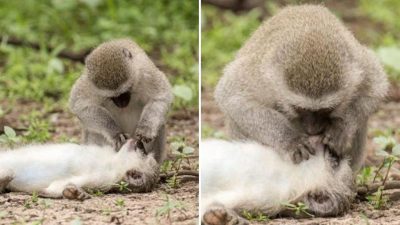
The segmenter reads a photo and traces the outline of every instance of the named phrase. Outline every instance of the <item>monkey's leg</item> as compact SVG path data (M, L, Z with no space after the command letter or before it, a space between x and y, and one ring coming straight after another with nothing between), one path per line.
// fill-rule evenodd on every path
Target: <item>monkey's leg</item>
M165 125L163 125L160 129L157 136L154 141L148 144L144 143L147 153L154 153L154 157L156 161L157 161L160 165L165 158L166 154L165 148L166 140L165 127Z
M0 169L0 193L3 193L8 185L14 178L14 172L12 170L6 169Z
M95 131L99 131L104 138L107 142L113 144L116 148L122 145L121 141L119 138L119 134L122 134L124 132L122 130L114 120L111 114L103 107L99 107L91 105L75 111L75 113L81 121L84 127L92 133ZM101 145L105 142L100 138L99 140L97 134L94 139L90 139L90 135L85 138L90 142L102 142L100 143L94 143Z
M293 162L298 163L309 158L310 154L314 154L315 150L309 142L306 136L305 136L294 128L288 120L279 112L271 108L262 107L247 103L247 105L244 100L234 104L242 107L234 106L229 106L230 108L226 112L228 115L228 121L231 133L234 139L246 139L253 140L276 149L281 150L289 155Z
M231 209L227 209L224 205L218 203L214 203L209 206L206 211L203 215L202 222L206 225L248 225L249 223L248 221L238 215L235 211Z

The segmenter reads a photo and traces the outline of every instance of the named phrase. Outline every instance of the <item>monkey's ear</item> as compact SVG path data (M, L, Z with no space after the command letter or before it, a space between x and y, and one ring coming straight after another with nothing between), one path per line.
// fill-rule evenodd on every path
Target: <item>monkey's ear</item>
M133 55L132 57L132 53L128 50L129 49L123 48L123 50L122 50L124 55L126 55L124 56L130 59L132 59Z

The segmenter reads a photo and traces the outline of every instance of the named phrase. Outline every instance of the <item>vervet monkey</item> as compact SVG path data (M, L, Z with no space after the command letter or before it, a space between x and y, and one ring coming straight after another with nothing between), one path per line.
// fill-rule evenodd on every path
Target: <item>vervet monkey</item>
M99 190L103 192L107 192L117 188L117 184L123 181L128 183L128 189L134 192L149 192L157 182L158 178L159 167L151 153L147 155L137 147L134 140L129 139L122 147L118 153L111 146L84 145L80 145L68 143L60 144L50 144L26 146L15 150L0 151L0 194L6 190L30 193L36 192L39 196L53 198L62 198L82 200L89 198L91 196L84 190Z
M221 140L207 140L202 142L200 158L201 168L201 206L200 213L203 223L207 225L242 224L249 224L241 215L245 212L256 214L261 213L272 217L278 215L288 215L297 217L306 215L297 215L285 207L284 203L295 203L302 202L308 207L307 211L316 216L337 216L349 209L351 201L354 197L352 171L349 164L349 160L345 159L339 160L330 154L322 144L318 137L313 137L310 142L316 151L315 156L311 156L308 160L295 164L283 156L275 149L253 142L232 142Z
M377 110L388 91L388 82L384 70L371 50L360 44L343 24L325 7L316 5L288 6L261 25L252 35L238 52L234 60L225 68L224 73L215 90L215 98L220 108L226 116L232 137L241 140L252 140L277 149L285 150L290 155L293 162L298 163L309 158L315 151L307 140L310 135L324 135L323 141L338 157L349 157L351 166L355 172L363 162L368 117Z
M157 161L161 162L164 156L165 140L165 119L173 98L170 85L166 77L153 63L139 46L131 40L125 39L108 41L95 48L86 59L84 72L76 82L72 89L69 102L71 111L79 118L83 126L83 142L87 144L108 145L114 146L118 150L125 141L130 137L134 138L140 143L144 142L146 151L153 152Z

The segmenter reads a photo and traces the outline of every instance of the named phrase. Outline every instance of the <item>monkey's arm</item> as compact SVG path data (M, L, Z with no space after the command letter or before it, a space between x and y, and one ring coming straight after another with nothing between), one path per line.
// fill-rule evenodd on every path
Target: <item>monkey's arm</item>
M240 134L251 140L254 140L275 149L286 151L294 162L298 163L309 158L309 153L314 154L315 153L314 149L310 145L307 138L294 128L291 123L284 115L272 108L269 108L260 104L253 100L248 99L242 96L225 96L225 98L219 100L220 107L228 117L234 124L231 124L231 130L234 132L240 132Z
M338 119L334 119L332 125L325 131L325 144L326 144L339 155L347 155L351 154L353 141L356 137L356 132L360 130L369 118L369 116L378 110L387 93L389 85L386 75L378 60L371 50L364 48L360 64L363 69L364 81L358 89L358 92L350 103Z
M122 140L118 137L123 133L123 131L113 118L111 114L101 105L104 100L95 95L90 92L86 85L85 80L80 78L75 84L72 89L69 101L69 105L70 109L79 119L83 125L84 128L101 134L109 141L114 144L117 149L118 149L124 140Z
M170 85L167 79L163 73L157 70L150 76L146 77L148 79L143 79L142 84L138 85L142 88L147 87L145 90L140 90L141 93L143 93L143 101L146 103L140 117L136 131L135 135L142 140L146 142L149 142L154 139L157 135L160 128L165 122L167 113L172 102L173 98Z

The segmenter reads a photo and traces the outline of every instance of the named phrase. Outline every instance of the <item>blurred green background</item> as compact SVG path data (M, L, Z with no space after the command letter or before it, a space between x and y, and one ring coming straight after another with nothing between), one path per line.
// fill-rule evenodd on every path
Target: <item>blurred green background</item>
M273 15L281 8L289 4L298 4L311 3L324 4L334 13L341 18L349 29L354 33L356 37L361 43L369 46L374 49L385 66L392 81L399 82L400 76L400 1L396 0L358 0L328 1L309 1L289 0L265 1L252 0L244 2L251 2L255 7L249 10L243 2L239 9L232 3L232 9L226 9L226 6L222 7L215 6L215 4L202 4L202 85L205 87L213 87L221 76L223 67L232 60L235 53L249 36L260 24L263 19L267 19ZM234 2L229 0L208 0L207 2L221 3L222 2Z
M116 38L131 38L141 46L155 63L167 76L172 85L175 97L170 115L170 126L180 126L174 119L183 114L197 125L198 99L198 44L199 4L197 0L178 1L160 0L155 1L141 0L21 0L14 1L0 0L0 143L9 146L22 142L76 141L80 134L79 122L68 110L68 101L70 89L83 70L83 60L90 50L105 41ZM194 132L189 137L197 141L196 130L189 127ZM180 129L178 135L184 136L184 129Z
M70 89L73 83L82 71L83 64L78 61L57 57L60 52L85 53L102 42L114 38L129 37L138 43L167 75L174 88L175 97L174 110L187 109L198 109L198 0L178 1L159 0L155 1L137 0L34 0L13 1L0 0L0 33L2 42L0 48L0 99L10 101L14 100L35 101L41 104L56 103L58 107L65 109ZM30 48L31 43L40 49ZM11 42L15 44L6 44Z
M234 58L235 53L264 20L270 18L286 5L311 4L323 4L339 17L361 43L373 49L383 64L392 84L389 93L389 100L393 102L400 102L400 0L343 0L339 1L329 0L324 1L308 0L245 0L241 1L231 0L203 0L201 24L202 34L202 47L201 51L202 67L202 137L227 138L223 115L219 110L213 99L214 88L218 81L226 64ZM396 120L391 116L392 121Z

